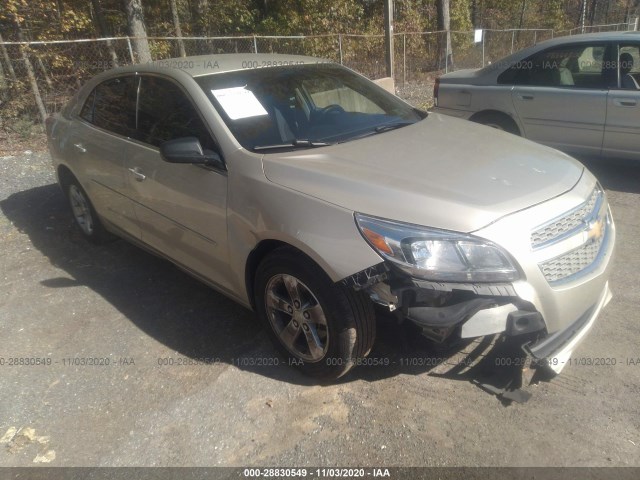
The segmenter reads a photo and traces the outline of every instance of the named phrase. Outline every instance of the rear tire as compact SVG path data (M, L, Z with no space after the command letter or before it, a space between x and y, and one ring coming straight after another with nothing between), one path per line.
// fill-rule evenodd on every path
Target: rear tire
M68 199L75 222L75 224L86 239L95 244L100 244L112 241L116 238L105 229L100 220L86 192L75 178L71 178L62 186Z
M292 248L285 247L276 250L264 259L257 269L254 286L256 311L260 319L265 323L272 341L292 365L296 366L307 375L325 380L331 380L341 377L368 355L375 341L375 316L372 302L365 294L332 282L322 269L300 252Z

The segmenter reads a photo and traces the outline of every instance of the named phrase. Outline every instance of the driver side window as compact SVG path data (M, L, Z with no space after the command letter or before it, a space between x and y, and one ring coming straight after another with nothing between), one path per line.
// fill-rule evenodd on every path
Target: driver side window
M620 45L618 61L619 75L619 88L626 90L640 90L640 44L631 44L627 45Z

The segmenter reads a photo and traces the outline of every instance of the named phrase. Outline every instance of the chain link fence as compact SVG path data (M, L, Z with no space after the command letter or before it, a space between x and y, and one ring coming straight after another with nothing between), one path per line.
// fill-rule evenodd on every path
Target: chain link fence
M73 93L89 78L107 69L136 62L131 37L84 40L21 43L17 42L0 42L0 126L19 134L22 126L32 125L44 116L59 111ZM394 35L394 75L399 94L421 107L426 108L430 99L424 96L416 98L408 90L420 93L431 92L436 77L447 71L464 68L478 68L521 49L560 34L580 33L575 30L561 32L539 29L511 29L507 30L484 30L482 42L474 42L474 31L451 32L451 56L446 56L447 32L398 33ZM307 55L326 58L349 67L373 79L386 76L384 35L366 35L337 34L316 36L251 36L196 38L148 37L152 60L158 60L195 55L231 53L274 53ZM637 23L590 27L593 31L635 29Z

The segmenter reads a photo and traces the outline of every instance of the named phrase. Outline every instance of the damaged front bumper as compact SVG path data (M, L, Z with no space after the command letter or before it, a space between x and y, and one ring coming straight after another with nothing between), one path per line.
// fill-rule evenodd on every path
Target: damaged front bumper
M590 330L601 311L612 297L607 281L595 304L591 305L580 317L561 330L550 333L542 313L538 311L533 303L521 298L513 284L467 284L430 282L409 277L389 264L382 263L343 280L344 285L366 292L374 302L396 313L401 321L407 320L419 327L425 337L440 343L456 339L473 338L497 334L523 338L522 350L531 358L531 365L543 366L558 374L567 363L573 351Z
M538 361L544 361L549 368L556 373L560 373L571 357L572 353L576 347L585 337L588 332L592 327L603 308L608 304L612 297L608 282L607 282L603 291L597 302L575 321L563 330L547 336L532 344L525 345L525 351Z
M401 321L408 320L421 328L424 335L439 343L454 338L471 338L499 334L522 339L523 352L532 358L532 364L547 366L558 374L568 361L574 349L591 328L602 309L610 300L609 278L615 246L616 230L604 191L591 174L586 171L579 183L569 192L525 210L506 216L471 234L499 246L512 257L521 273L518 279L510 283L446 283L418 278L389 259L343 280L345 284L366 292L373 301L395 312Z

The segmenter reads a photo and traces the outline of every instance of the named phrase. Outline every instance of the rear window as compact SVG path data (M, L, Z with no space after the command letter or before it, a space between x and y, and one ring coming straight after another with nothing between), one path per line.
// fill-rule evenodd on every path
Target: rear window
M135 137L137 81L136 76L126 76L108 80L98 85L87 98L80 113L81 118L98 127L114 133L128 137Z

